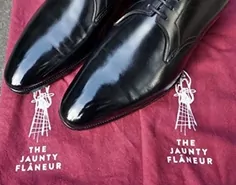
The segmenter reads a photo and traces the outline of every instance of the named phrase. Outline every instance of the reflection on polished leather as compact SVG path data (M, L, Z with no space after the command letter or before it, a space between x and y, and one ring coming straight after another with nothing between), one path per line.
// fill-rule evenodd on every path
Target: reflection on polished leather
M67 91L61 103L60 114L61 118L69 128L81 130L91 128L115 120L149 104L157 99L174 85L185 66L189 55L209 26L214 22L216 18L228 2L227 0L209 0L205 1L195 0L142 0L135 4L115 25L109 35L95 53L88 63L79 72Z
M101 40L112 25L112 23L116 20L117 13L129 3L122 3L124 0L111 1L113 0L96 0L92 1L82 0L68 0L64 1L52 0L47 0L33 17L16 45L5 70L5 79L9 87L14 91L20 93L27 93L45 85L48 85L68 73L81 63L83 59L90 54Z

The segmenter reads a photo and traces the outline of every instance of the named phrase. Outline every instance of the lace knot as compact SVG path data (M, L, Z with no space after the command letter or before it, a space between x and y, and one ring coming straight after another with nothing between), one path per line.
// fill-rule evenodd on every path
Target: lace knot
M161 17L162 19L167 20L168 17L167 16L165 13L163 8L165 7L171 10L173 10L175 5L177 4L175 3L177 3L181 0L158 0L157 2L150 4L148 4L148 8L152 10L155 13Z

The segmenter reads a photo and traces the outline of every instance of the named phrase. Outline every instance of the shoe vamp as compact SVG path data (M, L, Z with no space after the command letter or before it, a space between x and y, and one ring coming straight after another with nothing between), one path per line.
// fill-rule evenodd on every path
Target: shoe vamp
M24 33L11 57L9 64L9 67L14 74L10 74L7 76L12 76L12 85L20 85L25 79L40 78L41 80L49 75L49 74L59 70L58 67L63 68L66 66L61 66L67 57L80 45L85 41L87 35L91 28L92 22L91 24L93 13L85 13L90 8L87 2L81 5L81 1L72 1L68 4L62 3L55 3L53 6L48 3L41 9L26 29L25 33ZM68 61L67 66L68 66L75 61Z
M153 23L153 19L143 19L142 23L138 25L134 24L126 27L127 26L122 27L111 35L111 39L107 39L107 42L99 50L92 59L79 73L76 80L72 83L71 87L64 99L64 102L71 107L78 107L73 109L75 109L79 112L91 109L96 110L96 117L99 117L106 113L106 115L130 106L141 100L143 100L164 87L168 83L173 80L168 78L167 74L166 63L163 62L163 57L166 41L160 28Z

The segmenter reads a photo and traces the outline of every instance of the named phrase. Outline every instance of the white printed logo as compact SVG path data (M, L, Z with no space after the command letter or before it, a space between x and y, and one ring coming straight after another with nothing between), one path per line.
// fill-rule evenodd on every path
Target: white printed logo
M47 146L30 146L28 149L28 154L24 155L21 156L21 159L17 165L16 164L15 171L18 172L25 172L40 171L44 171L61 170L62 165L61 162L59 162L57 153L48 153L48 149Z
M35 99L30 102L35 104L35 111L31 126L30 130L29 137L33 137L34 140L38 143L40 135L41 136L48 136L48 133L51 129L51 127L48 112L48 108L51 106L52 102L52 96L54 96L54 94L49 92L50 86L47 87L43 89L45 90L39 90L33 93L33 98Z
M21 160L16 164L15 169L16 172L29 172L44 171L61 170L62 168L62 164L59 160L59 156L57 152L52 152L49 147L48 148L45 144L44 146L29 146L28 148L28 152L24 154L21 156ZM48 110L52 104L52 98L55 94L49 92L50 86L44 88L33 93L33 100L30 102L35 104L35 110L30 130L28 137L32 137L37 143L39 142L39 138L45 136L49 136L49 131L51 130L51 126L49 118Z
M195 139L178 138L175 142L170 145L169 153L166 158L167 164L183 164L206 165L213 165L214 161L210 154L209 150L205 147L201 147L201 143L199 145ZM194 93L196 93L196 90L191 88L192 82L190 77L186 71L184 71L180 78L179 82L175 86L175 90L176 92L174 96L178 98L178 103L179 105L176 122L175 129L176 131L177 129L186 136L187 131L191 130L196 131L197 123L192 112L191 105L194 101Z
M191 84L192 82L190 77L186 71L184 71L179 81L175 86L175 88L176 94L173 96L178 97L178 102L179 106L178 110L176 123L175 127L176 131L178 128L182 134L183 131L185 136L187 132L187 129L196 131L197 123L192 112L191 105L194 101L194 93L197 91L193 89L191 89Z

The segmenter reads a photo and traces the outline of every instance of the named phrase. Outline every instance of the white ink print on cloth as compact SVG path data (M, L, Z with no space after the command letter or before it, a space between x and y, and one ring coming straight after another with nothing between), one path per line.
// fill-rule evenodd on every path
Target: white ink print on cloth
M190 77L186 71L184 71L179 81L175 86L175 88L176 94L173 96L178 97L178 102L179 106L177 116L175 128L176 130L179 129L182 134L183 131L184 135L186 135L187 131L188 130L192 130L196 131L197 123L192 112L191 105L194 101L194 94L196 91L195 89L191 89L191 86L192 82Z
M51 106L52 102L52 96L54 96L54 94L49 92L50 86L47 87L41 90L39 90L33 93L33 98L35 99L30 102L35 104L35 111L32 122L29 134L29 137L33 137L33 139L37 142L39 141L39 137L42 136L48 136L48 133L51 129L51 127L48 112L48 108Z

